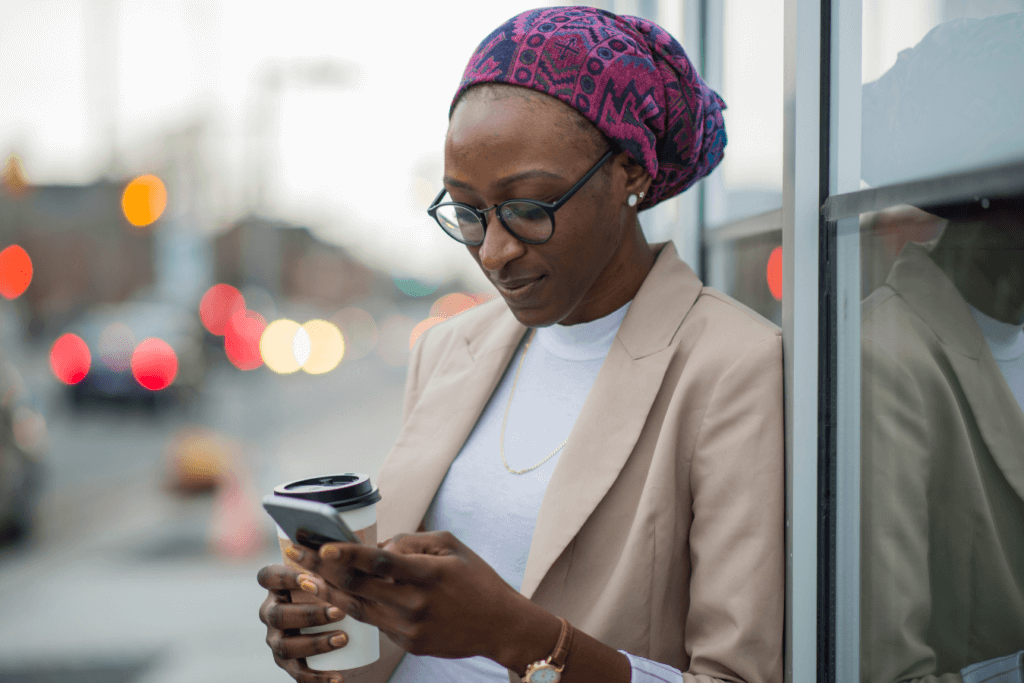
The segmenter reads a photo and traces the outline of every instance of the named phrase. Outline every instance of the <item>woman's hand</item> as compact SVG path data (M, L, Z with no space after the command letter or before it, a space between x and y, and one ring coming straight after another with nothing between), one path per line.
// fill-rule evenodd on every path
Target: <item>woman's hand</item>
M518 626L533 604L510 586L482 559L450 533L441 531L398 535L373 547L347 543L326 543L319 552L295 547L291 560L317 574L297 577L302 589L343 608L356 620L375 625L396 644L412 654L449 658L484 656L501 662L503 645L512 626Z
M325 602L315 602L292 604L290 591L302 589L298 577L302 572L285 565L269 565L260 570L257 577L259 584L268 590L268 596L259 609L260 620L268 627L266 641L273 653L275 662L299 683L343 683L344 677L338 672L315 671L308 668L304 658L338 649L348 643L348 636L342 631L333 631L301 636L299 629L340 621L346 614L344 610L336 605L352 603L351 599L326 587L319 593Z

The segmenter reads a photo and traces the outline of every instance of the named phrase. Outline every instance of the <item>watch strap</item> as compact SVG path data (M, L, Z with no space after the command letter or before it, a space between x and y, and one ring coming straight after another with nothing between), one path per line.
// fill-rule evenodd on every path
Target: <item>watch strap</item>
M574 630L565 618L559 617L562 624L562 628L559 639L554 651L549 659L551 664L560 670L564 668L565 663L571 643Z

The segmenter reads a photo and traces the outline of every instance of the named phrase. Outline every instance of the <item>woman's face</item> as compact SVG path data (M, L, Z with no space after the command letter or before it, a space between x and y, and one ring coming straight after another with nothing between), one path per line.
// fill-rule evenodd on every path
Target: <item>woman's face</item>
M531 327L584 322L611 312L598 309L616 285L615 255L622 249L629 230L635 230L635 210L631 214L626 204L629 181L624 153L614 157L556 212L554 235L544 244L527 244L510 235L493 211L488 212L484 243L466 247L520 322ZM539 94L532 97L513 96L502 99L469 96L462 99L452 113L445 146L445 186L453 200L483 209L510 199L521 198L555 202L599 160L606 150L596 149L585 133L574 128L562 108L568 106L553 98Z

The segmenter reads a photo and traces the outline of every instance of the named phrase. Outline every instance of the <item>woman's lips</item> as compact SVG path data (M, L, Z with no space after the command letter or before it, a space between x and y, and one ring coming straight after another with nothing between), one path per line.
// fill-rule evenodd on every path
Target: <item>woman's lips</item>
M505 285L498 282L494 283L500 294L507 300L518 302L524 301L530 298L537 289L544 276L539 276L531 280L522 280Z

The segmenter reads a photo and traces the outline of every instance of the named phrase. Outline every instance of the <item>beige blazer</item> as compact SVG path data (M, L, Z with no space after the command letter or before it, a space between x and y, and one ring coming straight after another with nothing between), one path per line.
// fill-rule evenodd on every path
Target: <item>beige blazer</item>
M910 242L896 261L885 285L864 300L862 324L862 555L861 678L874 683L901 681L960 681L960 668L1024 649L1024 417L961 294L929 256L925 245Z
M783 387L781 337L777 327L737 302L703 285L670 244L665 245L630 307L565 446L544 495L531 544L521 593L605 644L681 669L689 681L778 682L782 681L784 558ZM417 530L439 486L485 406L526 330L499 298L428 330L415 345L410 364L401 433L380 472L379 539ZM382 658L354 680L387 681L404 653L382 635Z

